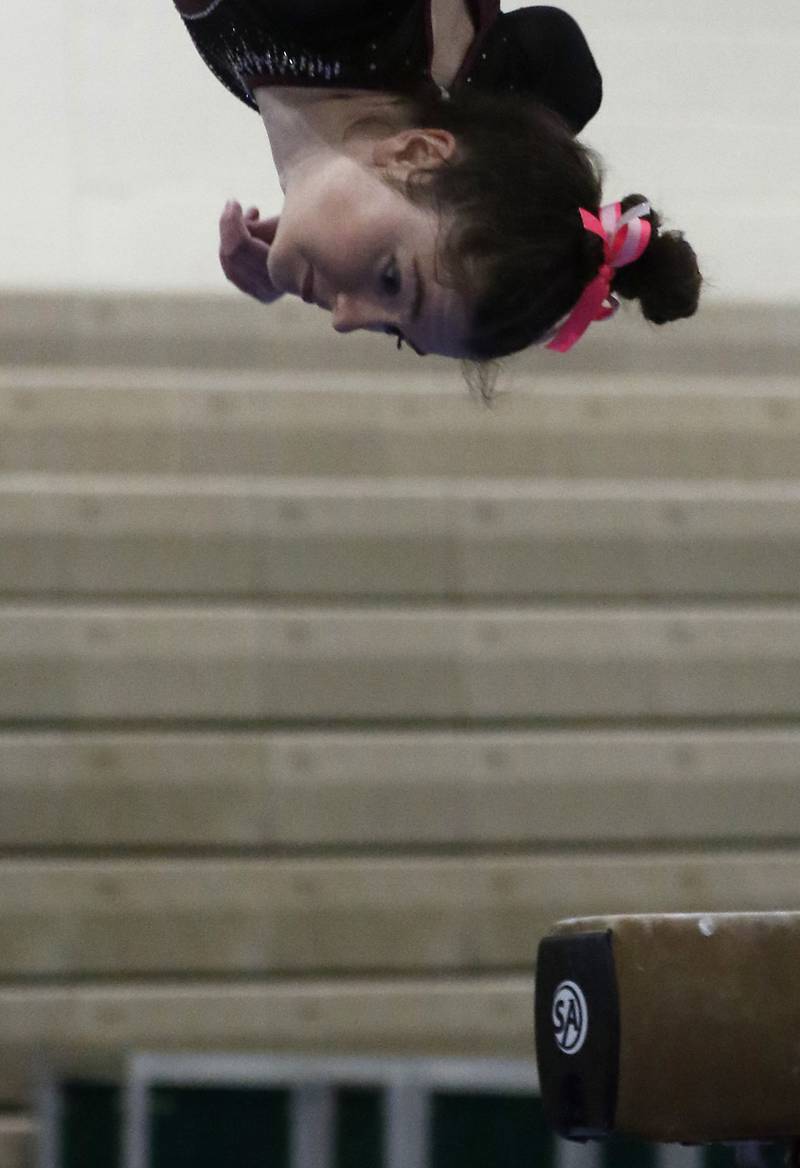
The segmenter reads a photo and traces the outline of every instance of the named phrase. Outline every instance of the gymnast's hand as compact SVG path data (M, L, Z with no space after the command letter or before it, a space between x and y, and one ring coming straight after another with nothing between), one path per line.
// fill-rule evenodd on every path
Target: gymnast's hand
M267 269L267 262L270 246L274 239L279 221L279 216L264 220L260 219L258 208L252 207L245 212L237 201L228 201L222 213L219 223L220 242L219 249L220 262L227 279L243 292L266 304L272 303L282 295L273 285Z

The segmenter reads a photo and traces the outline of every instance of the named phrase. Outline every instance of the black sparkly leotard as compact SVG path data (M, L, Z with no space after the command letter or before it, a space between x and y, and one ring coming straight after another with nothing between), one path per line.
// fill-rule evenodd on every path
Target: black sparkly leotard
M436 85L431 76L433 44L430 0L174 0L180 14L202 58L221 82L246 104L257 109L252 89L262 85L315 86L409 92ZM558 112L577 133L598 110L602 96L601 78L585 38L576 22L559 8L537 5L502 15L499 0L466 0L475 26L475 38L450 90L466 85L494 92L526 93Z

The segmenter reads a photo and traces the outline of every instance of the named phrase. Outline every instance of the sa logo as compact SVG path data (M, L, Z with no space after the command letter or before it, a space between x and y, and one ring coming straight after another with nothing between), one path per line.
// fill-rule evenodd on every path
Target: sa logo
M552 1009L552 1021L554 1026L556 1043L562 1052L569 1055L576 1055L583 1048L588 1032L588 1011L585 997L580 987L572 981L564 981L556 988Z

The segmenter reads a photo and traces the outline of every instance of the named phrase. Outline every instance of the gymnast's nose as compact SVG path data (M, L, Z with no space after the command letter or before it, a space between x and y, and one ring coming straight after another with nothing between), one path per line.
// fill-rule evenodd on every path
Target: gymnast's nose
M346 333L359 329L382 329L392 322L388 320L385 310L368 297L344 293L339 293L333 299L332 310L332 323L335 330L342 333Z

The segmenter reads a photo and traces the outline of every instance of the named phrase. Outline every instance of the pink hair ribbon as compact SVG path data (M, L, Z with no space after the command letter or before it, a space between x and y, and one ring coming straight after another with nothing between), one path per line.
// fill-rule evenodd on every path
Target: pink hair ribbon
M580 299L548 345L548 349L563 353L572 348L588 329L591 323L608 319L619 309L619 299L610 291L615 270L639 260L650 242L652 231L651 223L644 218L651 210L649 202L641 202L623 214L620 202L600 208L599 217L581 207L580 214L585 229L597 235L603 240L604 262L597 275L585 289Z

